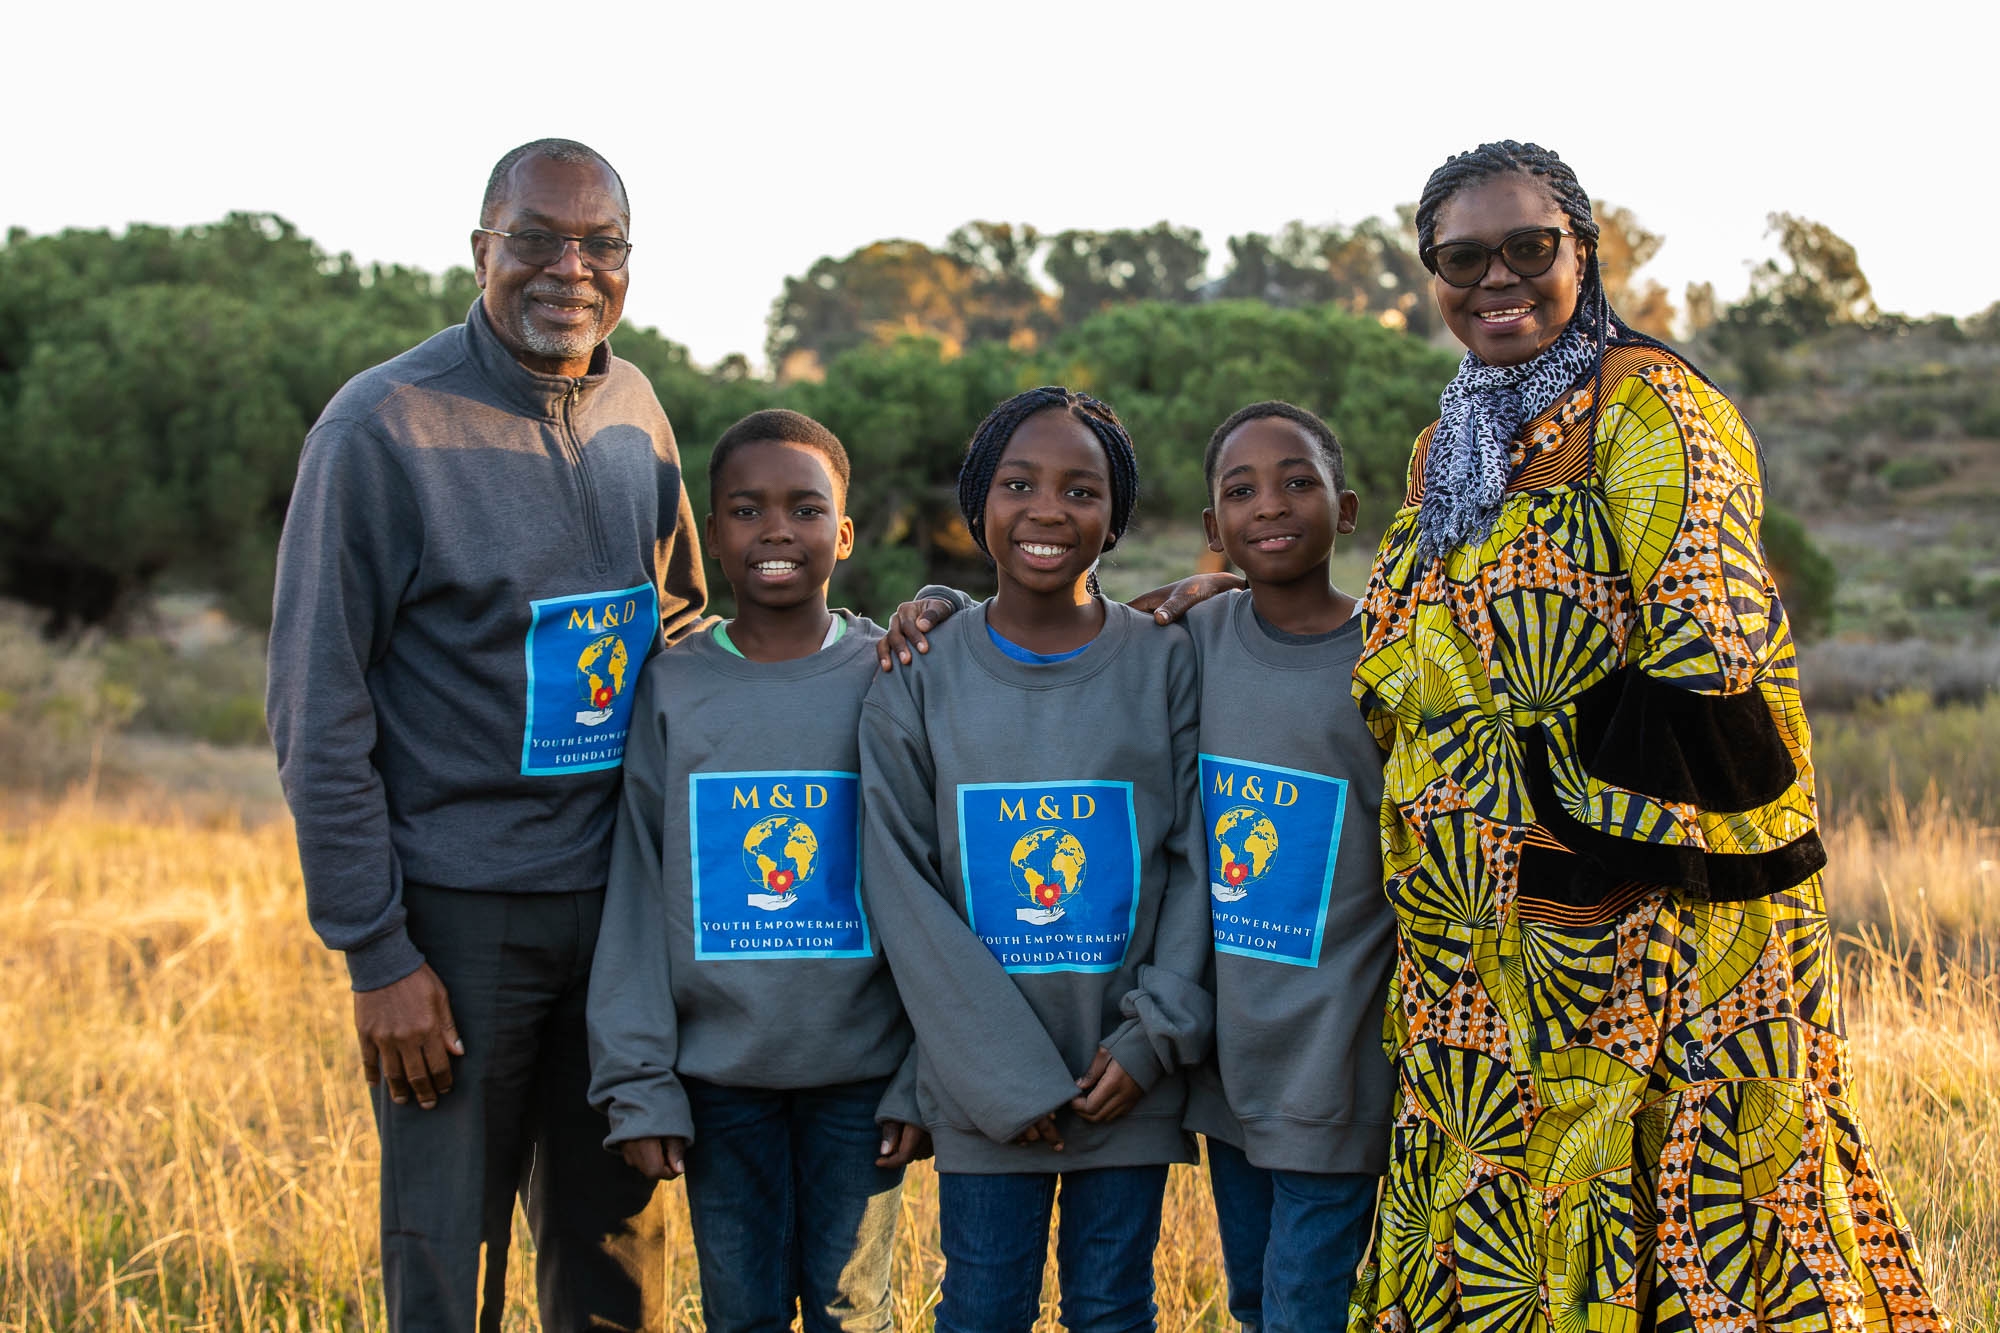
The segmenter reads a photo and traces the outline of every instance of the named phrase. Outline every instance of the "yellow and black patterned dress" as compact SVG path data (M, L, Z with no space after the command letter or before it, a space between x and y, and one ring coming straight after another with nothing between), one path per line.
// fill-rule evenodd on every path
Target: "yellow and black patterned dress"
M1726 398L1659 347L1613 346L1596 375L1521 430L1503 511L1484 543L1421 562L1416 524L1429 431L1417 441L1411 493L1386 534L1368 589L1356 695L1389 753L1383 819L1386 886L1399 920L1399 959L1387 1035L1402 1090L1374 1256L1356 1293L1356 1327L1530 1331L1949 1329L1924 1287L1914 1244L1852 1112L1833 952L1822 898L1808 730L1799 702L1792 639L1762 555L1760 462L1754 439Z

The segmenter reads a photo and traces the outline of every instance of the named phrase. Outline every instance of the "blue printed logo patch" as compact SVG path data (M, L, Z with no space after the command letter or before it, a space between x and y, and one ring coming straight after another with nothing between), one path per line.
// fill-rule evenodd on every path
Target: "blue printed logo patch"
M527 669L526 717L521 774L534 776L608 769L620 766L631 719L633 690L659 627L656 588L646 584L628 589L533 601L525 649Z
M1139 883L1139 855L1131 783L1102 781L968 785L958 787L959 842L969 926L1009 973L1108 972L1122 966L1136 919Z
M699 960L794 958L865 958L873 955L868 927L858 894L859 777L853 773L826 771L765 771L691 774L689 796L695 957Z
M1200 777L1208 836L1212 921L1217 951L1310 967L1318 965L1341 831L1348 784L1343 780L1303 771L1202 754Z

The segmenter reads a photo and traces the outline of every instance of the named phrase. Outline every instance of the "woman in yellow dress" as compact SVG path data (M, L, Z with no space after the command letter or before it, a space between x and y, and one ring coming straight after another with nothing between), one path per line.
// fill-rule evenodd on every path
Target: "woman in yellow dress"
M1387 1028L1402 1092L1374 1257L1356 1293L1355 1325L1386 1330L1930 1330L1950 1327L1926 1291L1913 1241L1855 1120L1820 868L1808 730L1799 702L1793 641L1760 544L1762 462L1756 439L1727 398L1673 351L1622 326L1603 295L1589 197L1553 152L1507 140L1454 157L1431 176L1416 214L1421 248L1445 321L1469 352L1414 450L1407 500L1388 529L1370 580L1355 694L1389 753L1383 814L1387 891L1398 915L1400 955Z

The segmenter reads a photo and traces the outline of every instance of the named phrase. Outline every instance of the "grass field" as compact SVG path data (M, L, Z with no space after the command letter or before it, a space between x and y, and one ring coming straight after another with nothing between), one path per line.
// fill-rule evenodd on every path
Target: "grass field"
M230 813L182 817L149 804L108 806L78 798L0 807L0 1330L380 1328L375 1267L375 1142L352 1045L344 975L308 931L289 829L281 819L248 828ZM1839 920L1867 940L1850 946L1845 975L1858 1095L1882 1163L1921 1240L1933 1281L1964 1330L2000 1330L2000 997L1990 966L2000 932L1992 916L1995 836L1936 808L1903 814L1878 830L1856 820L1832 833ZM1205 1186L1195 1170L1175 1169L1158 1266L1164 1329L1222 1328L1219 1264ZM925 1168L911 1178L897 1269L898 1327L916 1327L936 1297L935 1180ZM683 1214L672 1259L683 1327L700 1327ZM532 1329L526 1265L515 1259L508 1327Z

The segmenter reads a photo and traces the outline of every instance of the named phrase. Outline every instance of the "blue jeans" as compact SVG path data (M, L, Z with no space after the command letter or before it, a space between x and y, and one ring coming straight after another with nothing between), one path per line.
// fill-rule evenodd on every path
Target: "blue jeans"
M946 1263L936 1321L936 1333L1026 1333L1038 1318L1051 1209L1060 1186L1062 1215L1057 1240L1062 1325L1073 1333L1124 1333L1155 1328L1153 1258L1160 1230L1167 1168L1164 1164L1055 1173L939 1174L941 1246Z
M1269 1170L1252 1165L1243 1152L1211 1136L1205 1141L1229 1292L1229 1312L1246 1333L1298 1333L1345 1328L1353 1278L1368 1242L1379 1177L1366 1174L1330 1174Z
M891 1326L890 1264L903 1172L874 1166L882 1137L874 1116L888 1079L789 1092L725 1087L683 1078L696 1132L686 1158L686 1188L707 1328L713 1333L786 1333L798 1307L806 1333L887 1333Z

